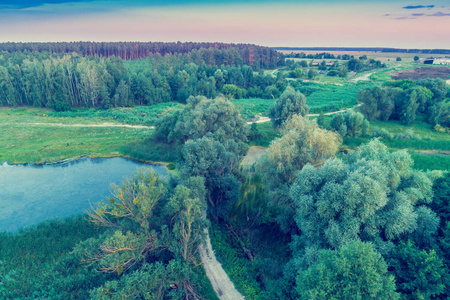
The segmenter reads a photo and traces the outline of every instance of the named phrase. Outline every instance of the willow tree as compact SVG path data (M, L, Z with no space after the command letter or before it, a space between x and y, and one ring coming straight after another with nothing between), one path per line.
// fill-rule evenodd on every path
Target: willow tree
M306 98L303 94L289 86L273 104L268 111L268 115L271 119L272 123L274 127L279 127L287 120L294 115L306 116L309 110L309 108L306 103Z
M436 214L424 205L432 201L432 181L425 173L412 169L413 160L406 151L391 152L379 140L374 140L341 159L329 159L319 168L308 163L297 175L295 182L291 187L290 194L296 208L295 220L302 234L297 240L293 250L303 252L307 248L316 248L337 249L352 240L372 241L381 253L387 253L393 246L393 241L402 236L409 235L420 242L437 230L438 222Z
M266 184L268 204L272 209L273 215L283 230L288 231L293 228L294 204L289 196L289 188L294 181L296 173L302 169L307 163L318 167L327 159L334 156L338 149L341 143L339 135L333 132L320 128L316 122L303 117L295 115L287 121L281 130L282 136L272 142L270 146L257 163L257 169L263 177L263 180Z
M198 299L198 279L193 269L200 265L197 253L199 244L203 238L206 222L203 215L206 207L203 178L188 178L183 183L172 189L152 171L148 173L140 172L121 186L115 186L113 196L88 213L91 221L96 225L111 228L106 233L96 238L89 239L78 246L78 251L84 253L86 263L93 265L101 272L116 274L118 280L108 282L94 291L95 298L102 299L114 292L114 298L138 298L144 298L144 295L159 295L163 298L175 293L181 298ZM143 272L152 274L152 276L141 276ZM140 283L135 282L134 278L140 278ZM172 290L169 285L178 287Z

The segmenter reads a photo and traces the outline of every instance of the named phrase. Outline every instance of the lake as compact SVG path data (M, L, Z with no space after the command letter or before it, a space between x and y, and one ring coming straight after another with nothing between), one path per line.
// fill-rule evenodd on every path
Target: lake
M167 170L161 165L144 164L123 158L95 159L86 158L59 164L49 165L10 165L4 164L0 166L0 231L15 232L21 228L37 224L42 221L54 218L64 218L69 216L83 213L90 208L92 204L104 199L111 194L111 183L120 184L127 178L132 176L139 167L154 169L161 175L167 175Z

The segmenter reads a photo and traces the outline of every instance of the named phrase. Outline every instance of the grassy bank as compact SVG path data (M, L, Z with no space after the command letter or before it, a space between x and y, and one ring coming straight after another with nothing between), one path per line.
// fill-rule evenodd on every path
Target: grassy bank
M36 163L53 162L68 158L73 158L81 156L100 157L131 156L126 151L125 145L143 141L150 136L152 129L148 127L139 128L117 127L110 126L119 124L107 118L95 116L62 117L51 116L51 110L32 108L1 108L0 113L0 144L4 146L0 148L0 162L17 163ZM98 127L89 127L93 125ZM106 122L111 124L104 124Z

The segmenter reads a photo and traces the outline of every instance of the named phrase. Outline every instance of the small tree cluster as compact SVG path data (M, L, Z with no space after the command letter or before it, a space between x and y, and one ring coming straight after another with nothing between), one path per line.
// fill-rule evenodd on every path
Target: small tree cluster
M306 116L310 108L306 104L306 97L301 93L295 90L291 87L287 87L279 99L274 102L272 107L268 110L268 115L271 119L273 126L277 128L283 124L287 120L294 115Z
M330 126L343 137L355 137L366 136L370 125L367 119L365 119L363 114L356 112L352 110L348 110L343 113L336 114L332 119L330 123Z

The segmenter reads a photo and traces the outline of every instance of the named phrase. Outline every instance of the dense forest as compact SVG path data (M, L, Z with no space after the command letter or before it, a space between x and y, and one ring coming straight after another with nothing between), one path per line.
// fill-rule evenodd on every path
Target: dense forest
M84 56L104 57L115 56L127 60L131 59L144 58L152 54L158 53L163 56L167 54L185 54L195 51L193 50L208 49L201 54L205 56L205 61L211 64L213 60L218 65L224 64L229 65L230 56L239 56L240 59L247 64L257 68L262 67L276 66L278 61L283 59L282 54L270 48L249 44L200 43L190 42L181 43L145 42L70 42L48 43L10 43L0 43L0 51L5 51L10 53L21 52L48 52L61 54L74 52Z
M84 56L75 53L65 54L58 54L47 52L4 52L0 53L0 106L22 106L51 107L57 110L65 110L78 107L100 107L104 108L122 106L149 105L165 102L176 101L184 103L189 96L202 95L213 98L222 93L230 97L262 97L273 98L280 94L285 84L276 84L277 80L269 75L264 75L261 68L276 68L284 64L284 59L269 49L260 55L254 50L252 58L259 63L251 65L248 60L249 48L231 47L220 49L214 48L197 48L185 54L181 53L151 54L147 57L127 62L115 56L106 58L102 57Z

